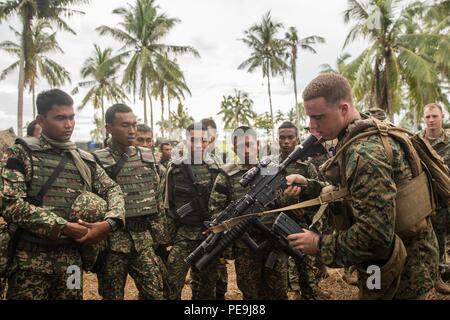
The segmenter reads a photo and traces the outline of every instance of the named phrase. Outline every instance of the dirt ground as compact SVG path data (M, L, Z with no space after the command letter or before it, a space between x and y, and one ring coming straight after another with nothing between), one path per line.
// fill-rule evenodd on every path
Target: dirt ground
M349 285L342 280L343 269L328 269L329 277L321 281L320 288L324 293L329 295L332 300L349 300L356 299L358 291L357 288ZM233 263L228 263L228 270L229 278L228 291L226 294L226 300L242 300L242 294L238 288L236 282L236 276ZM95 274L85 274L84 281L84 299L96 300L101 299L97 292L97 280ZM130 300L135 300L138 296L137 290L132 279L128 278L125 291L125 299ZM186 284L181 295L183 300L189 300L191 297L190 280L189 275L186 280ZM438 294L433 291L429 298L431 300L450 300L450 296L446 296ZM294 299L293 295L289 293L289 299Z

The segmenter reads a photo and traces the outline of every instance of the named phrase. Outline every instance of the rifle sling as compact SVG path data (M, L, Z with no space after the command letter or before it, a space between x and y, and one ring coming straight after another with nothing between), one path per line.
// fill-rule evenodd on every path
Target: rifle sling
M234 226L248 219L257 218L268 215L281 212L305 208L320 205L321 207L315 215L313 219L313 225L320 219L329 203L340 201L345 198L349 194L347 188L339 190L325 193L316 198L291 205L282 208L244 215L234 218L225 221L220 224L213 226L208 229L209 232L218 233L230 230Z

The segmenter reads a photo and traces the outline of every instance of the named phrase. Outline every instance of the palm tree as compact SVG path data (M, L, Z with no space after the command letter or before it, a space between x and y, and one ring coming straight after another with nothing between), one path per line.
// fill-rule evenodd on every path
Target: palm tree
M366 1L348 0L348 8L344 13L344 21L348 23L354 20L354 25L347 36L344 47L360 36L370 40L369 46L361 54L348 64L349 73L354 76L353 85L354 96L359 100L368 100L370 105L375 105L386 111L392 119L394 113L399 111L401 103L402 89L406 89L411 100L412 108L419 108L426 100L431 101L445 98L440 91L441 85L432 57L425 48L446 47L448 53L449 39L448 35L422 30L416 21L414 27L409 26L412 22L408 13L412 6L407 6L398 11L398 1L384 0L370 0Z
M123 63L123 60L126 54L120 54L113 56L111 48L102 49L98 45L94 45L94 50L91 57L86 59L81 70L81 77L89 80L79 82L77 87L73 89L72 94L77 94L80 88L90 88L82 100L78 108L80 110L84 108L88 102L92 103L94 109L101 109L101 119L104 124L105 122L105 112L104 104L105 100L111 103L128 100L126 94L119 83L116 82L118 75L117 75Z
M0 3L0 22L10 17L16 13L22 23L21 40L21 53L19 65L18 98L17 123L17 131L20 138L23 134L23 96L25 87L26 79L30 79L33 72L33 60L35 48L32 36L32 30L33 20L36 18L44 19L51 23L54 23L58 28L76 34L62 17L68 17L76 13L81 14L84 12L70 9L70 6L89 2L89 0L63 0L53 1L31 0L8 0Z
M286 115L280 110L278 110L275 116L275 123L278 124L284 121L285 121L286 117Z
M234 129L242 125L250 125L250 121L255 118L256 114L253 110L253 100L249 98L248 94L244 92L234 89L234 95L223 96L221 103L221 107L220 111L217 115L222 115L222 118L225 124L225 129Z
M190 116L185 108L182 103L179 103L175 112L171 112L171 126L176 129L183 129L187 128L190 124L194 122L194 120L192 116ZM179 138L181 138L181 134L180 132Z
M94 122L93 122L95 127L94 128L90 133L92 140L96 142L103 141L104 137L104 121L96 115L94 115Z
M171 30L180 20L175 18L170 18L164 13L160 13L159 6L156 6L154 0L135 0L134 5L128 4L128 6L114 9L113 14L117 15L122 19L117 27L100 26L96 29L102 35L109 35L123 44L123 48L130 57L124 72L123 82L132 92L134 97L137 91L144 104L144 122L148 124L147 113L147 97L150 97L150 85L155 73L155 59L166 52L175 54L190 53L199 56L198 52L193 48L189 46L169 45L161 42L169 33ZM153 112L151 107L151 126L153 129Z
M250 58L241 63L238 67L238 69L247 69L247 72L254 72L258 67L262 67L263 78L267 78L270 112L272 127L274 127L274 119L271 94L270 80L270 76L276 76L280 74L283 74L288 67L284 60L284 56L286 45L284 40L277 37L278 34L281 28L283 28L283 24L272 20L269 10L263 17L261 23L253 25L249 29L245 31L245 38L241 39L252 51Z
M309 36L301 39L300 40L298 36L298 32L296 28L291 26L286 33L285 36L286 43L288 48L287 57L290 63L290 67L291 75L293 80L294 86L295 106L298 106L297 85L297 81L296 77L297 71L298 49L311 52L315 54L317 53L314 47L316 44L325 42L325 38L315 35ZM297 126L301 125L300 124L300 113L297 114Z
M171 108L170 103L173 98L177 98L180 103L185 97L184 92L191 94L185 80L183 72L178 64L174 61L170 60L166 53L156 57L155 66L155 73L154 73L152 96L160 98L161 106L161 119L160 123L165 124L164 115L164 101L166 96L167 98L169 120L167 128L167 132L171 130L170 120L171 116ZM164 137L165 127L161 127L162 137Z
M335 73L340 74L346 76L346 70L348 59L352 56L348 53L341 53L336 60L336 66L334 67L329 64L323 64L318 67L321 69L320 73Z
M64 53L57 42L55 32L51 33L46 32L52 30L50 25L47 21L39 20L32 25L32 39L34 47L32 63L30 70L26 75L25 84L29 89L32 94L33 114L33 120L36 116L35 97L35 89L40 76L44 78L51 87L58 87L63 85L67 82L71 83L70 73L62 66L52 59L47 56L47 54L56 52L60 53ZM0 76L0 80L3 80L20 66L21 52L21 48L20 44L9 41L4 41L0 43L0 49L16 56L18 60L14 62L1 72ZM19 32L10 26L11 31L16 35L19 40L23 37Z
M271 131L273 136L273 132L274 128L272 125L272 119L269 113L267 112L265 112L265 113L257 115L255 118L255 122L254 124L255 128L261 129L265 130L267 139L271 133Z

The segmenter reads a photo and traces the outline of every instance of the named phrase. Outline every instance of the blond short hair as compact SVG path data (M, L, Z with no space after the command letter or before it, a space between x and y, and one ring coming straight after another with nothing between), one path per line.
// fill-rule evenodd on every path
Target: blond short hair
M436 108L440 110L441 114L443 114L443 110L442 106L437 103L430 103L426 105L425 104L424 111L428 108Z
M306 101L322 97L330 104L334 104L344 100L348 102L353 105L352 97L351 92L351 87L349 81L344 77L338 74L332 73L326 73L318 76L309 83L303 92L303 100Z

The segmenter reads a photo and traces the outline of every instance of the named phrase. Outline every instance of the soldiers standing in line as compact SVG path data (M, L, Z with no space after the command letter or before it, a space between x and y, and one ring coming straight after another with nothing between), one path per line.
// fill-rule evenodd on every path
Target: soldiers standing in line
M439 104L431 103L424 107L424 112L423 117L427 128L420 133L421 136L430 142L431 146L435 149L438 154L443 157L446 165L450 167L450 132L443 129L443 120L444 116L442 108ZM440 266L440 274L449 273L450 272L450 268L446 260L446 238L449 232L450 218L450 208L442 208L437 209L436 213L432 218L433 227L436 234L439 246ZM450 286L442 280L441 275L436 282L435 287L436 291L442 294L449 295L450 293Z
M136 118L131 108L122 104L116 104L107 109L105 116L106 130L111 136L111 142L107 148L95 151L96 160L105 170L110 177L118 183L124 193L125 201L126 221L125 228L110 235L106 252L103 257L102 266L98 273L99 293L106 300L120 300L124 298L124 290L128 274L133 278L138 289L140 299L160 300L164 298L163 293L162 262L155 254L153 246L165 241L165 226L164 215L160 214L161 201L159 195L159 179L153 155L150 149L132 146L136 138L137 125Z
M208 203L213 183L218 173L219 167L215 161L207 156L207 147L209 143L207 127L201 123L190 124L186 131L186 139L187 149L182 158L172 160L166 175L165 200L165 206L168 210L169 219L171 223L170 233L173 245L170 251L168 259L168 268L173 300L181 300L181 294L190 266L186 264L184 260L206 237L203 233L206 229L204 222L211 219L210 213L208 209ZM200 281L197 288L198 292L197 299L216 299L215 291L217 279L217 264L212 264L209 268L199 274ZM191 269L192 274L199 271Z
M120 188L95 161L92 155L77 148L70 139L75 126L73 100L69 95L57 88L39 94L36 101L38 113L37 121L42 128L41 138L31 138L17 139L16 143L7 150L2 161L3 200L5 204L3 215L7 222L19 226L15 236L16 249L14 255L17 267L8 280L7 299L82 299L82 259L79 249L79 244L96 243L115 230L123 226L125 213L123 196ZM79 220L71 220L72 205L80 194L86 191L95 192L107 201L107 211L103 221L91 223ZM78 278L73 287L68 285L68 279L71 275L69 268L75 268L75 274Z

